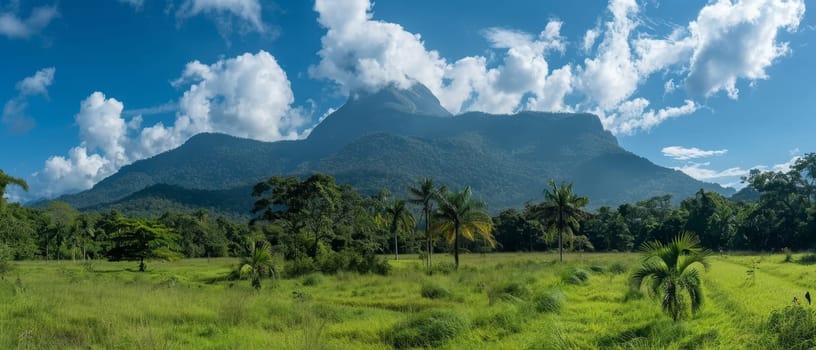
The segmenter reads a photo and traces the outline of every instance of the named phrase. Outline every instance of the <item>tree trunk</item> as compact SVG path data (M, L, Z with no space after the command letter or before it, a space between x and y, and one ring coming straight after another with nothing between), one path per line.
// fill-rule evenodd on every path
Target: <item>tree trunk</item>
M140 258L139 268L139 272L145 272L146 268L146 266L144 262L144 258Z
M432 248L432 241L430 229L430 210L425 210L426 222L425 229L427 248L427 267L429 272L432 266L432 262L431 257L433 251Z
M559 240L558 244L559 244L560 263L563 263L563 248L562 241L563 231L560 227L559 229Z
M86 241L84 238L83 240L82 252L83 256L83 261L87 260L86 245Z
M455 229L455 236L454 249L455 265L455 269L458 270L459 266L459 227L457 226L453 229Z
M394 240L395 250L394 252L395 260L398 260L398 243L397 230L394 230L393 235L394 233Z

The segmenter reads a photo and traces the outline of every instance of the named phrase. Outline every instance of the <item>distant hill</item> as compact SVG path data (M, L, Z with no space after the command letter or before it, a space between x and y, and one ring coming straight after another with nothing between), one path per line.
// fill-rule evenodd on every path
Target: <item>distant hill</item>
M329 116L304 140L267 143L217 134L196 135L178 148L124 167L89 190L59 198L83 210L104 210L115 208L148 215L161 206L173 208L208 208L237 215L246 215L252 201L248 194L252 185L273 175L306 175L316 172L327 173L369 195L385 188L398 195L404 195L406 186L424 177L432 177L454 189L470 185L494 212L507 207L518 207L529 201L539 201L549 179L574 182L576 192L590 197L591 206L616 205L669 193L678 201L691 195L701 188L730 196L734 190L695 180L681 172L661 167L620 147L615 137L604 129L596 116L587 114L524 112L513 115L493 115L474 112L452 117L424 85L417 84L410 89L385 88L374 94L353 94L348 103Z

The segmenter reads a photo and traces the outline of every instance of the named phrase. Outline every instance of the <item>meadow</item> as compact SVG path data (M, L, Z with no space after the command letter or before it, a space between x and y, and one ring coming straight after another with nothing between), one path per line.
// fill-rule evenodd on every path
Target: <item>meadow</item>
M773 346L764 330L771 311L791 305L793 296L803 299L804 292L816 285L816 274L811 266L785 261L785 255L719 255L710 257L711 267L703 276L705 303L702 311L676 323L661 312L658 300L628 291L628 275L640 260L635 253L567 253L564 264L557 263L557 253L464 254L460 271L453 271L451 256L436 255L434 274L428 275L417 255L400 257L388 276L342 272L332 275L313 274L301 277L264 280L263 289L254 290L248 281L224 279L237 266L237 259L190 259L171 262L150 262L146 273L137 272L134 262L16 261L0 282L0 349L381 349L423 347L443 349L766 349Z

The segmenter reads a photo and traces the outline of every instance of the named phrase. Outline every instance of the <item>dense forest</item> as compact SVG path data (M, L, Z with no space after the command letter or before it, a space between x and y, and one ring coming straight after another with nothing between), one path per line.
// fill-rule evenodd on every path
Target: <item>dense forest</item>
M316 174L304 179L293 177L273 177L252 188L255 201L250 222L209 215L205 210L165 213L159 217L131 218L116 212L80 212L63 202L52 202L43 210L0 201L0 259L84 260L101 259L142 261L157 258L246 256L262 245L287 260L287 271L332 271L350 269L365 272L383 268L377 256L383 254L420 253L429 261L434 251L447 253L503 251L540 251L558 249L560 237L566 251L633 251L644 242L653 240L666 241L683 231L697 233L703 246L716 251L741 250L766 251L814 249L816 244L816 153L801 157L787 172L765 172L754 170L742 180L759 195L756 201L735 201L713 192L701 190L676 206L669 195L587 212L583 208L591 199L572 192L572 185L552 183L542 196L542 203L529 203L523 208L505 210L491 218L469 188L450 190L428 179L406 184L408 198L396 198L385 190L374 196L363 196L348 185L337 184L330 175ZM3 191L8 186L26 187L25 182L1 172ZM570 221L562 222L553 219L555 209L570 209Z

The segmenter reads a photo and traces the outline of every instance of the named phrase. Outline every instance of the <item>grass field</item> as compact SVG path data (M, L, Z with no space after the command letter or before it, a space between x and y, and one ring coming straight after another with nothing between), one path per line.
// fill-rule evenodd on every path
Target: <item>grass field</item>
M267 280L260 292L251 288L249 282L222 280L235 266L238 260L222 259L148 263L148 273L134 272L136 263L95 262L92 269L78 262L20 262L0 280L0 349L385 349L414 346L447 349L578 349L589 348L656 349L764 349L769 345L761 330L771 311L790 305L793 297L816 285L814 267L784 262L784 255L712 256L710 270L703 275L706 300L702 313L676 323L661 313L657 299L627 294L627 275L639 260L636 254L615 254L568 254L562 266L554 254L510 254L464 255L460 272L424 274L421 261L411 255L393 263L391 276L340 273L332 276L311 275L293 279ZM453 261L449 256L437 255L435 261L445 267ZM745 272L755 264L758 268L753 279Z

